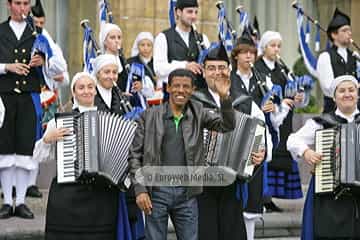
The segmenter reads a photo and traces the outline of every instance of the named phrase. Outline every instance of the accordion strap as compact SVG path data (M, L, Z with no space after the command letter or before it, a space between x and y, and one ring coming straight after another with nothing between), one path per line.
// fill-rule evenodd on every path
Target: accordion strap
M325 113L320 116L314 117L313 120L319 124L323 125L325 127L323 128L328 128L335 127L340 124L346 124L347 122L346 120L340 117L338 117L334 114L330 113Z

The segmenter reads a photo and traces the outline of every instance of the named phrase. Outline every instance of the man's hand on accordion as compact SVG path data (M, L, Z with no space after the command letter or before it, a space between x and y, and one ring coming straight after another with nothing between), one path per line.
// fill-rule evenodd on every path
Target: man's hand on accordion
M71 134L71 129L65 128L55 128L46 133L44 137L43 138L44 143L49 144L54 143L58 141L63 139L64 137L65 136Z
M253 164L258 165L260 165L264 159L265 157L265 150L264 148L262 149L257 152L252 152L252 160Z
M303 157L306 162L311 165L319 163L322 159L322 155L309 148L305 150L303 154Z
M150 197L148 193L141 193L136 196L136 202L138 206L145 214L150 215L152 211L152 203Z

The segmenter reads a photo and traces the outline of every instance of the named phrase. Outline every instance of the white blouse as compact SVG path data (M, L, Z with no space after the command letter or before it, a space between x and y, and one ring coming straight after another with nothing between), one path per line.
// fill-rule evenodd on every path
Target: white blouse
M315 131L321 129L323 129L323 125L319 124L312 119L310 119L306 121L305 125L301 128L295 133L290 134L287 141L287 148L288 150L292 155L295 160L298 160L302 158L305 151L313 145L315 141ZM355 115L359 113L358 109L355 110L351 116L347 116L342 113L339 109L336 109L335 114L343 118L348 120L348 122L350 122L354 121L354 119Z

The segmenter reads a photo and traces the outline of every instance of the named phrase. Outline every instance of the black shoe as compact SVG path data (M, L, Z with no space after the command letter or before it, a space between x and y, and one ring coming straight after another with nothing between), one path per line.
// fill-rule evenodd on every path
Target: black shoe
M0 210L0 219L6 219L11 217L12 215L13 217L13 210L12 206L7 204L3 204L1 209Z
M275 203L271 201L270 203L265 203L264 205L266 209L266 212L270 213L271 212L283 212L283 209L279 208L276 204L275 206Z
M34 217L34 215L28 207L24 204L20 204L20 205L15 207L14 216L15 216L26 219L33 219Z
M42 194L39 190L37 186L33 185L27 188L26 196L29 197L38 198L42 198Z
M12 190L12 198L16 198L16 189L13 185ZM1 194L1 198L4 198L4 194L2 192Z

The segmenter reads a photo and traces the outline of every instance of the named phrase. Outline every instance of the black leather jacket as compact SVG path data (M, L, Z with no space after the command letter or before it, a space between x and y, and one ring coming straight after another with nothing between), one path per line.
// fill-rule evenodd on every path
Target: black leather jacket
M191 100L187 104L182 121L182 127L185 149L186 162L188 166L199 166L204 165L203 148L203 128L205 128L221 132L227 132L233 130L235 126L234 112L229 98L221 102L221 109L220 114L214 112L210 112L204 109L201 103ZM130 177L135 188L136 195L142 192L146 192L151 191L151 188L148 189L137 182L135 178L136 171L143 166L161 166L162 161L161 156L161 147L164 134L164 118L168 102L167 103L147 109L137 121L138 125L133 142L130 148L129 161ZM202 187L188 187L188 198L201 193Z

